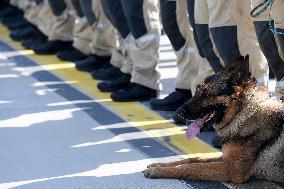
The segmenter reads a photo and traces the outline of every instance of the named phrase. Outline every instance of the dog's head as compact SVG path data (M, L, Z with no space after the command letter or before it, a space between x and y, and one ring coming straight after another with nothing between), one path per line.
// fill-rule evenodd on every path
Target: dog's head
M214 123L218 123L222 122L224 117L232 103L237 97L241 92L245 83L250 79L251 74L249 71L249 56L237 58L234 62L227 66L220 72L205 78L205 80L198 85L195 94L189 101L185 103L181 109L186 110L183 112L186 117L196 119L200 122L197 123L207 127L213 125Z

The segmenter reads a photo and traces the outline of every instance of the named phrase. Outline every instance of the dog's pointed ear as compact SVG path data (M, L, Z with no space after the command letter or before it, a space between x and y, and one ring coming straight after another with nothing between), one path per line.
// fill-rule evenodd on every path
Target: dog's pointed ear
M245 58L242 56L239 57L234 60L234 61L227 65L225 67L221 72L223 76L227 77L231 77L229 76L233 74L231 73L234 73L239 66L240 68L240 66L244 60Z
M247 81L251 76L251 74L249 70L249 55L244 56L246 57L239 57L236 59L230 64L224 68L222 75L227 79L234 85L238 85L241 81Z

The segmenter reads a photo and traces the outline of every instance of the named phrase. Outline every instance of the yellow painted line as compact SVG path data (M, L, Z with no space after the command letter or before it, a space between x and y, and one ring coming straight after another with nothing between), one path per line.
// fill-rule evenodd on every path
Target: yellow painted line
M141 104L137 102L123 103L111 102L109 93L103 93L98 90L96 86L99 81L92 79L90 75L87 73L77 71L72 63L59 60L56 56L43 56L34 54L33 51L24 49L19 43L12 41L8 35L8 31L4 26L0 24L1 39L18 50L19 50L18 54L25 55L34 60L44 68L45 70L50 71L67 83L68 83L95 100L95 101L100 103L110 110L114 112L131 125L136 127L150 137L155 138L163 144L166 144L180 151L190 157L201 156L209 156L219 154L221 152L199 139L187 140L185 136L185 131L181 128L170 122ZM230 188L243 188L241 187L223 183ZM5 52L10 56L16 55L11 52ZM275 187L275 184L271 183Z

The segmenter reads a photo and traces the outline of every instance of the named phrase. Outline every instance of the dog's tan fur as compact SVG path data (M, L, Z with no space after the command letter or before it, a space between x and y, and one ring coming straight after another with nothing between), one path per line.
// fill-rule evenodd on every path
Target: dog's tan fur
M199 105L205 107L209 105L227 104L222 121L214 124L214 128L223 141L222 149L223 153L222 158L195 158L183 160L177 162L162 164L151 164L144 172L145 177L152 178L172 178L227 182L236 183L244 183L252 176L257 178L271 181L284 182L284 132L283 128L284 118L284 106L282 102L270 99L267 87L257 85L254 80L241 78L242 76L235 73L237 72L244 72L244 66L240 66L233 71L232 68L227 68L216 76L222 82L234 79L239 76L239 80L244 79L233 86L233 94L228 96L224 95L218 96L214 95L202 100ZM197 93L194 98L198 101L198 95L201 95L202 91L206 90L209 94L214 93L214 87L219 84L210 82L208 84L204 83L197 89ZM248 64L248 57L245 61L236 60L235 65Z

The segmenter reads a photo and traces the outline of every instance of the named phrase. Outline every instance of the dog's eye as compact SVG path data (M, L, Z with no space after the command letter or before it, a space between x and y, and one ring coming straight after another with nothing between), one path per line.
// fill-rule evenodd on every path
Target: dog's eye
M226 82L222 83L220 88L220 92L225 92L229 90L228 84L229 83Z
M201 84L198 84L196 88L196 89L200 89L201 88Z

